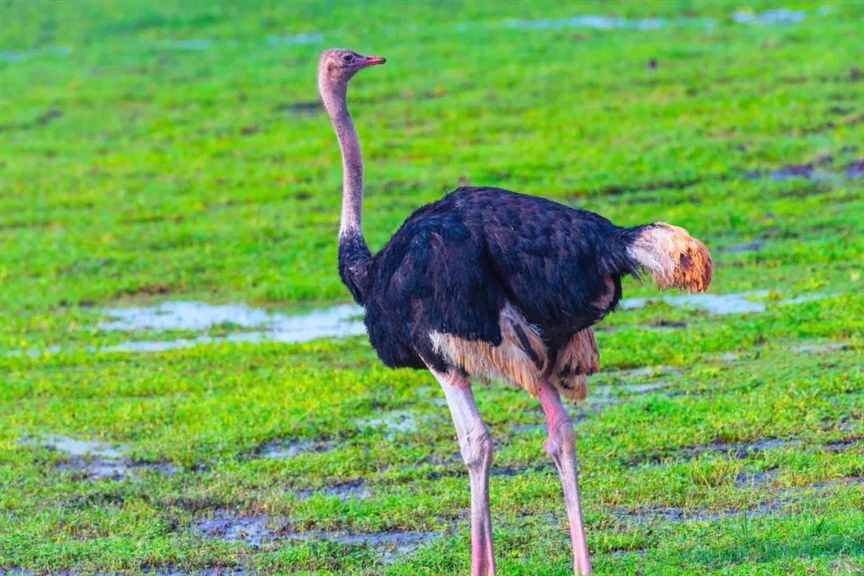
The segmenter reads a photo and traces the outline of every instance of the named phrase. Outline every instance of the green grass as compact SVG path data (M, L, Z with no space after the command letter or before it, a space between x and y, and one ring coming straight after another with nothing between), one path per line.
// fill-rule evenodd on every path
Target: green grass
M448 416L430 375L382 368L364 338L297 344L220 344L154 354L92 352L128 338L98 329L106 307L176 300L242 302L280 310L348 300L335 269L340 177L335 137L314 103L316 54L325 47L344 46L388 57L388 65L364 73L352 83L351 99L367 162L366 235L378 249L412 210L463 183L498 185L592 209L625 226L661 219L685 226L715 252L715 293L768 290L765 313L716 316L660 304L613 314L598 331L603 368L577 426L589 539L597 574L864 574L864 447L854 439L864 436L864 178L775 179L753 175L809 162L835 174L864 156L864 88L860 60L861 3L823 4L791 0L781 7L808 11L805 21L782 26L737 24L735 2L511 3L268 2L10 0L0 7L0 413L0 571L107 573L245 567L259 574L458 574L468 570L467 483ZM500 574L561 575L570 573L560 485L545 456L538 404L524 393L497 385L476 387L479 404L498 444L491 500ZM66 455L33 444L50 433L122 444L134 462L174 464L174 476L141 465L133 478L92 480L69 468ZM443 535L412 553L384 560L374 549L290 536L322 529L352 534L424 530ZM267 516L280 537L259 547L202 536L196 525L226 509L239 516ZM510 20L566 18L584 13L674 21L664 30L512 29ZM261 457L260 448L275 440L316 442L329 448L279 460ZM417 429L394 432L367 422L391 412L412 414ZM363 481L369 498L343 500L320 491L340 483ZM812 342L843 342L847 348L814 353L793 351ZM645 394L628 393L627 385L648 381L669 385ZM614 370L664 366L679 370L650 376ZM816 293L825 299L785 306L781 299ZM653 295L653 288L627 281L626 295ZM729 250L754 240L765 244L758 252ZM746 6L757 13L780 5L758 0ZM165 339L152 331L134 339Z

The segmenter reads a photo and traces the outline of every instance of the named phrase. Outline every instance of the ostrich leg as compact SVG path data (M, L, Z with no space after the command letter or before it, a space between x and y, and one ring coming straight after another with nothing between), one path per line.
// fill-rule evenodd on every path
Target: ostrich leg
M561 401L558 391L549 382L544 382L540 390L539 397L546 418L548 433L545 449L552 458L558 471L562 483L569 524L573 553L574 573L578 576L589 576L592 572L583 521L578 483L578 466L576 457L574 435L571 421Z
M471 501L472 571L472 576L494 576L496 571L493 549L491 521L488 492L489 480L489 471L492 460L493 447L491 438L478 412L469 381L465 377L454 372L443 374L432 371L444 391L456 430L463 459L468 469L470 479Z

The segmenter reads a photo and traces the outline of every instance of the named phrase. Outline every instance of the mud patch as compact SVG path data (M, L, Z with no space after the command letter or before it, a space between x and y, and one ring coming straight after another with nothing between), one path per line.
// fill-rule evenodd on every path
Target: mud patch
M647 325L647 327L656 330L672 330L687 329L687 323L682 321L676 321L664 319L660 319Z
M550 471L553 469L551 464L547 464L530 465L493 466L490 469L490 476L502 478L520 476L528 473Z
M263 545L276 540L278 531L283 529L288 523L284 520L271 518L267 515L258 515L238 516L229 511L221 510L215 513L213 517L198 522L195 526L195 532L205 538L222 540L232 542L241 542L253 548L259 548Z
M167 476L172 476L180 472L180 467L167 463L133 462L125 456L127 450L124 446L96 441L81 440L60 435L48 435L50 436L24 438L19 443L26 446L45 448L62 453L68 458L57 464L57 469L67 471L78 477L91 480L124 480L137 478L144 471L154 471Z
M314 116L324 112L324 109L322 105L319 101L299 101L292 103L281 105L276 108L276 112L286 112L301 116Z
M846 174L848 178L853 179L859 179L864 178L864 158L856 161L849 164L846 168ZM860 69L858 74L861 74Z
M61 118L63 115L63 110L52 108L43 112L31 120L15 124L0 124L0 132L8 131L33 129L45 126L57 119Z

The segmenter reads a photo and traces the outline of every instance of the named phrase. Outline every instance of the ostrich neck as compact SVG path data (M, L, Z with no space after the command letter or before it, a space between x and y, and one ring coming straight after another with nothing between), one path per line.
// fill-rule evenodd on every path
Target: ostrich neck
M359 140L350 114L347 107L346 96L346 91L343 86L342 90L328 91L322 94L325 105L328 111L340 145L343 168L343 192L340 231L340 238L356 235L361 235L363 191L363 164Z
M339 237L339 269L341 278L352 294L356 302L364 305L368 295L371 254L362 235L361 224L363 193L363 167L359 142L346 102L346 88L344 84L331 87L319 77L320 94L333 124L340 145L343 167L343 193L341 219Z

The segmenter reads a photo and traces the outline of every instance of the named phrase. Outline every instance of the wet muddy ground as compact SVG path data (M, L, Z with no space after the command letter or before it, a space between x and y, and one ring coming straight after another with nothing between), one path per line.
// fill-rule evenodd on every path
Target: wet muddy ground
M507 27L526 30L549 30L572 29L603 30L627 30L649 32L672 28L693 28L712 29L722 24L717 18L695 17L671 19L665 18L628 18L600 15L580 15L567 18L526 20L511 20L506 22ZM805 21L808 17L825 16L830 13L829 7L813 11L785 9L780 8L761 12L738 11L731 14L731 21L737 24L746 25L779 26L798 24Z
M150 353L222 343L259 343L266 342L299 343L325 338L345 338L365 334L362 308L352 304L345 304L294 314L236 304L212 304L190 301L170 301L150 306L103 309L106 320L99 323L96 328L105 333L119 332L132 334L146 332L201 332L198 336L145 340L135 339L98 348L102 352L135 352ZM787 306L822 300L836 295L824 293L810 293L786 298L763 289L747 292L724 294L663 295L622 299L619 305L623 310L638 309L660 303L678 308L704 311L712 315L754 314L767 312L769 305ZM687 328L687 322L661 320L641 326L643 330L675 330ZM41 350L13 351L8 353L33 355L61 352L63 347L55 346ZM617 330L601 324L596 328L600 331Z
M371 549L385 562L397 556L409 554L418 548L442 536L441 532L405 531L395 531L368 533L353 533L321 530L295 531L288 519L276 518L266 515L254 515L250 516L238 515L226 510L220 510L208 518L198 522L195 527L196 532L205 538L221 540L229 542L241 542L253 548L259 548L275 542L296 542L300 541L317 542L327 542L352 547L362 547Z
M787 6L690 3L569 8L549 1L525 6L484 1L444 6L366 3L356 10L325 10L283 2L242 9L217 0L175 10L139 0L117 0L116 10L79 13L65 3L0 25L0 74L7 105L0 114L0 189L0 225L4 311L0 316L0 571L45 574L468 574L468 479L445 401L428 373L383 368L363 336L362 312L355 307L302 308L295 303L348 301L335 269L339 171L337 146L314 87L316 53L344 31L368 47L389 36L388 64L352 84L353 111L369 159L367 225L370 246L377 248L408 213L461 182L509 188L585 207L624 224L668 219L705 240L716 260L716 284L706 298L626 284L624 308L598 327L602 370L588 381L588 401L573 408L589 542L599 575L714 573L833 576L864 570L861 527L862 461L861 297L862 73L854 48L862 13L853 3ZM537 401L519 390L477 383L474 394L496 444L491 495L501 574L563 574L569 568L566 522L556 470L544 452L545 424Z

